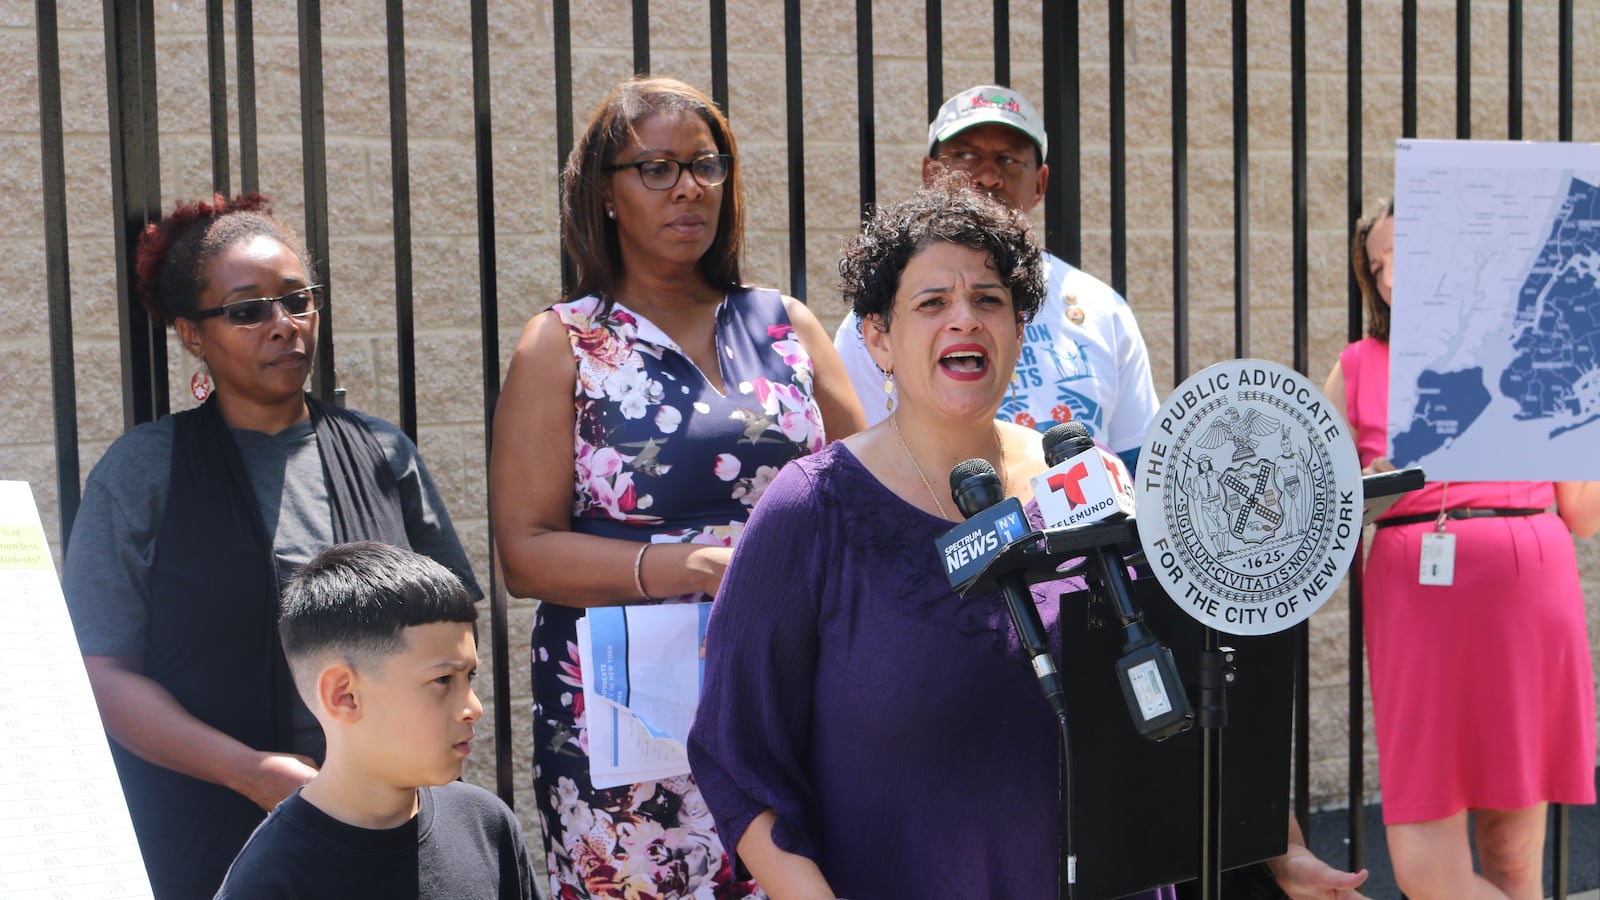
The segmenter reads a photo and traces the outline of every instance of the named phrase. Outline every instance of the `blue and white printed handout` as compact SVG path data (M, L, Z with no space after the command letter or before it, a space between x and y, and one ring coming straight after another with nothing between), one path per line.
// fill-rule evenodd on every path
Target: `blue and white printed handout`
M124 798L30 488L26 482L0 480L0 896L12 900L75 900L79 898L150 898L152 894Z
M711 603L701 602L590 609L577 626L592 782L598 789L686 774L690 771L685 748L688 731L699 698L703 669L701 651Z
M1600 456L1593 449L1600 436L1600 144L1406 140L1397 145L1388 456L1398 467L1420 465L1432 481L1600 479Z

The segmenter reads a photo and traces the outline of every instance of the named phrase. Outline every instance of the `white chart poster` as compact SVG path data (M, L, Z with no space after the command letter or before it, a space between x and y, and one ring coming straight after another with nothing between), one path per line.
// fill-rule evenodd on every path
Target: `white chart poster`
M87 900L91 898L149 898L152 894L31 491L25 482L0 481L0 896L9 900Z
M1507 142L1401 141L1397 146L1389 426L1389 456L1397 466L1421 465L1431 481L1600 479L1600 456L1593 449L1600 438L1600 144Z

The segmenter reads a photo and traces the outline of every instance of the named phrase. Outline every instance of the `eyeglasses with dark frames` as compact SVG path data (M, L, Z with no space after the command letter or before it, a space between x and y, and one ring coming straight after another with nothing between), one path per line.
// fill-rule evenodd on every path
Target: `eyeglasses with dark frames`
M194 320L221 316L229 324L240 327L253 327L272 320L274 304L280 304L291 317L305 318L319 311L323 306L325 295L325 285L310 285L276 297L255 298L231 302L220 306L191 313L185 317Z
M696 182L703 187L709 188L723 184L731 173L734 158L728 154L707 154L686 162L668 158L653 158L630 163L607 165L603 171L612 172L631 168L637 171L642 182L647 189L660 191L672 189L680 180L683 170L687 169Z

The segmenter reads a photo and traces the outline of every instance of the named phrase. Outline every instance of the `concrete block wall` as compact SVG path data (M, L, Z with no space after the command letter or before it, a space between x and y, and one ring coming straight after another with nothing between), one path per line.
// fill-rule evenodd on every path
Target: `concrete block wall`
M489 581L469 20L463 4L408 2L406 16L419 440L482 581ZM396 418L393 225L383 2L342 0L322 8L331 247L323 272L333 285L337 364L351 406ZM13 389L0 428L0 477L30 481L52 539L58 534L44 268L33 3L0 0L0 192L12 213L0 222L0 376ZM489 5L501 373L524 321L559 296L552 12L545 0L505 0ZM80 463L84 474L122 429L102 8L91 0L61 0L59 11ZM1188 7L1190 371L1233 355L1233 165L1230 4L1199 0ZM1169 0L1130 4L1126 15L1128 294L1149 344L1159 391L1189 374L1173 372ZM1250 355L1292 363L1290 44L1287 0L1249 5ZM838 322L835 252L859 220L854 4L809 0L802 4L807 296L826 325ZM779 0L728 0L730 112L747 172L747 279L790 290L783 15ZM1346 341L1346 22L1342 3L1307 5L1311 373L1321 379ZM163 205L211 193L203 0L163 0L155 9ZM926 135L925 5L917 0L887 0L874 5L876 194L888 203L915 188ZM261 186L288 222L304 222L295 5L257 3L255 21ZM1110 280L1107 8L1100 2L1080 4L1083 268ZM1339 804L1345 788L1347 612L1342 593L1313 621L1312 799ZM1399 3L1364 3L1364 181L1369 197L1388 193L1401 112ZM579 127L610 86L632 74L631 28L618 3L578 0L571 4L574 104ZM1455 136L1455 4L1420 0L1418 135ZM1482 2L1472 7L1472 136L1505 136L1506 5ZM651 5L651 68L710 89L706 9L695 0L659 0ZM1524 136L1556 139L1556 2L1524 2ZM944 93L992 79L992 9L981 0L954 0L943 5ZM510 642L518 812L533 825L527 650L535 603L512 600ZM1580 62L1600 56L1600 10L1579 3L1576 23L1575 139L1600 142L1600 74ZM1011 4L1012 84L1040 101L1042 57L1059 39L1041 33L1040 4ZM192 362L168 339L173 408L184 408ZM1579 555L1591 599L1600 580L1600 544L1583 543ZM493 749L484 740L467 777L493 785ZM232 13L228 4L229 116L238 121ZM1590 599L1590 635L1600 633L1600 604ZM1376 768L1369 736L1367 770L1374 789ZM240 185L234 135L231 184Z

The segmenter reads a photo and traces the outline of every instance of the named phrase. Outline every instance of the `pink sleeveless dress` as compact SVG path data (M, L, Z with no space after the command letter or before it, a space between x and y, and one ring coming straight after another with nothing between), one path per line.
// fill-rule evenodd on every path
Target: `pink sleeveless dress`
M1430 522L1375 529L1365 574L1365 633L1375 718L1385 824L1431 821L1474 808L1518 809L1540 802L1595 803L1596 714L1591 653L1571 534L1557 515L1547 514L1451 520L1445 530L1456 536L1454 585L1448 587L1419 585L1421 537L1436 526ZM1363 466L1386 451L1389 344L1368 337L1347 347L1340 355L1348 412ZM1548 508L1555 502L1550 482L1489 482L1430 484L1397 502L1384 518L1436 512L1447 507Z

